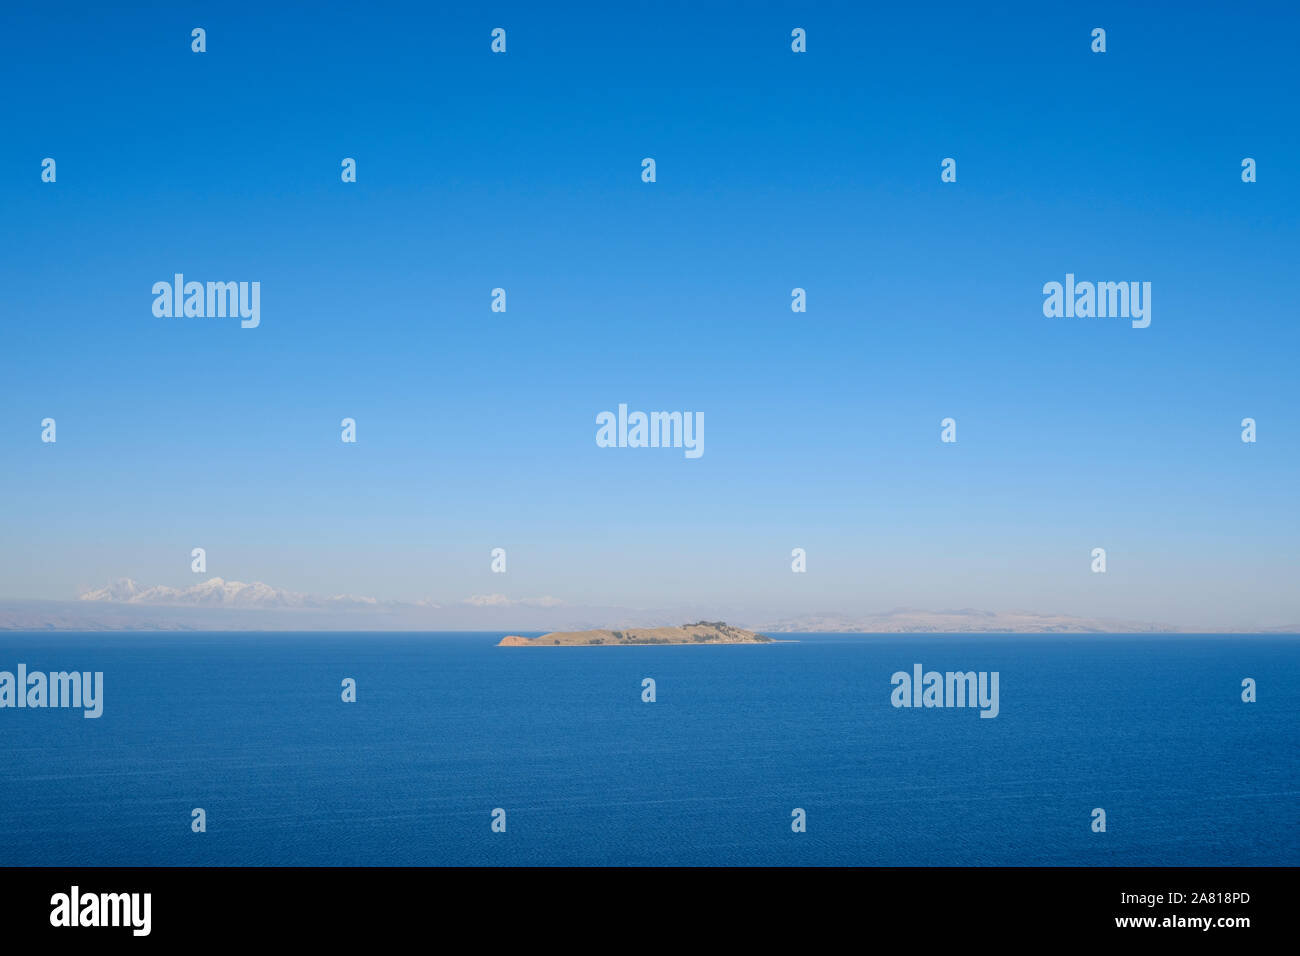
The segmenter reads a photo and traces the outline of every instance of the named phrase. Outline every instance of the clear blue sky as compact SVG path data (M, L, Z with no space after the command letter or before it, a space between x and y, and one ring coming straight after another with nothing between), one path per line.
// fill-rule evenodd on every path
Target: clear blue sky
M857 4L668 4L320 6L288 13L261 5L29 6L8 11L0 40L3 325L0 331L0 596L62 599L122 575L153 584L190 585L189 548L206 547L210 574L304 591L450 601L485 592L642 607L718 600L782 614L895 607L1020 609L1189 623L1262 625L1300 621L1297 269L1296 6L1131 9L1131 4L873 7ZM260 280L262 324L153 317L151 286L178 271L195 280ZM596 447L595 415L618 406L705 413L705 454ZM1043 317L1041 287L1069 271L1081 279L1152 282L1152 323ZM508 549L508 575L489 573L489 550ZM1108 574L1089 573L1090 549L1108 549ZM791 548L808 549L808 574L790 573ZM940 419L958 420L958 443L939 443ZM358 420L358 444L340 442L341 418ZM508 53L489 52L491 28L507 29ZM357 158L358 183L340 182L341 158ZM58 420L58 444L40 443L43 417ZM490 312L490 289L507 289L508 313ZM942 158L958 160L958 183L940 183ZM208 53L190 52L191 28L206 28ZM794 286L808 289L807 314L788 308ZM1258 160L1258 183L1241 183L1241 159ZM790 52L792 28L807 29L808 53ZM1092 28L1107 29L1107 53L1090 52ZM1246 416L1258 420L1258 443L1239 441ZM57 183L39 181L45 156L57 159ZM640 181L645 156L657 159L657 183Z

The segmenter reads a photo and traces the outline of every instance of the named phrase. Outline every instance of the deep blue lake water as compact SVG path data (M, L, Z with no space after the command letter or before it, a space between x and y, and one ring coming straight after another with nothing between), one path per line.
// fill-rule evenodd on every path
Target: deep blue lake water
M496 648L500 634L28 634L0 632L0 669L104 671L104 714L90 721L78 710L0 709L0 865L401 864L1300 865L1300 640L1294 637L940 636L791 635L798 643L751 646ZM889 677L919 661L928 670L999 671L999 716L982 720L977 709L894 708ZM1257 680L1258 702L1241 702L1244 677ZM206 809L207 833L190 831L194 807ZM793 808L806 810L807 833L791 832ZM506 833L491 832L491 811L506 809ZM357 702L339 697L345 676L357 680ZM657 701L641 702L643 677L656 680ZM1091 811L1106 810L1107 832L1091 832Z

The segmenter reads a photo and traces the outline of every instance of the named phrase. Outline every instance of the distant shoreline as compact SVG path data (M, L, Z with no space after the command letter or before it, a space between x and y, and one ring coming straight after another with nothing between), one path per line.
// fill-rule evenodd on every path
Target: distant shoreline
M0 598L0 631L19 631L306 632L476 632L518 634L621 628L641 631L664 628L668 621L699 620L699 612L692 609L642 608L558 604L542 606L506 601L500 605L457 602L446 604L376 601L366 598L313 598L255 583L219 582L238 591L212 603L151 602L137 599L164 588L144 588L128 580L117 589L136 598L65 601ZM941 612L902 608L886 612L855 614L802 614L780 617L734 608L725 616L752 621L740 627L769 636L811 634L1044 634L1300 634L1300 620L1229 626L1220 624L1191 626L1163 621L1138 621L1016 611L1003 612L962 609ZM214 579L199 587L205 595L221 580Z
M611 644L543 643L538 640L526 645L503 645L498 642L497 647L521 647L525 646L540 647L574 647L579 648L602 647L662 647L685 646L699 647L712 646L765 646L769 644L791 644L800 643L800 640L782 639L774 639L764 642L701 642L691 641L648 643L627 642Z
M0 625L0 635L43 635L51 637L74 635L188 635L197 637L205 635L238 635L289 636L300 635L343 636L354 635L397 636L476 635L496 637L530 631L516 628L416 628L332 627L105 627L101 626L43 627ZM1091 631L786 631L774 633L802 638L912 638L935 637L1071 639L1077 638L1118 639L1145 638L1229 639L1242 638L1300 638L1300 630L1241 631L1143 631L1125 632ZM768 643L799 643L798 638L773 638ZM696 644L704 642L689 641L672 644Z
M668 646L688 644L759 644L772 643L773 639L765 635L734 626L721 621L702 621L667 627L615 629L592 629L553 631L532 638L510 633L500 640L499 646L608 646L623 645Z

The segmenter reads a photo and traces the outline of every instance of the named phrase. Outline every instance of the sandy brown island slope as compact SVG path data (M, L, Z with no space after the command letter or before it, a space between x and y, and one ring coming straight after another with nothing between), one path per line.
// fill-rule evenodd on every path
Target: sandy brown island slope
M750 644L772 642L772 638L722 623L702 621L677 627L642 628L623 630L610 630L602 629L579 631L553 632L532 639L514 635L503 637L498 646L652 645L659 644Z

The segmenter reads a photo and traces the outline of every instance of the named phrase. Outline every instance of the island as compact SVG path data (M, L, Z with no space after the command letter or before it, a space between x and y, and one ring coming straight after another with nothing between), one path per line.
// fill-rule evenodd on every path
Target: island
M515 646L661 645L726 644L751 644L774 643L772 638L720 622L702 621L677 627L642 628L622 630L597 629L589 630L552 632L536 638L528 638L512 635L504 637L497 646Z

